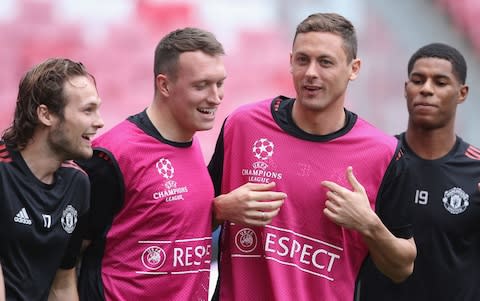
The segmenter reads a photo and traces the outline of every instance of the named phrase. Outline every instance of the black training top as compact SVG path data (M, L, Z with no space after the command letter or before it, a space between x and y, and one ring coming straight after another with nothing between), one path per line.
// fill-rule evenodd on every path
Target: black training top
M19 152L8 148L4 143L0 141L0 258L4 275L7 300L47 300L50 287L56 273L59 268L69 269L75 266L81 243L81 218L89 208L89 195L90 191L88 177L78 166L71 162L66 162L57 170L53 184L46 184L37 179L30 170Z
M447 301L458 300L467 301L480 300L480 287L478 283L480 276L480 192L476 184L480 182L480 150L468 144L458 137L455 145L447 155L437 160L425 160L418 157L408 146L402 133L399 138L403 142L406 152L405 157L409 161L408 182L403 187L403 195L413 206L414 222L414 237L417 247L417 255L413 274L403 283L396 285L378 272L370 262L366 265L361 282L361 300L369 301L384 300L423 300Z

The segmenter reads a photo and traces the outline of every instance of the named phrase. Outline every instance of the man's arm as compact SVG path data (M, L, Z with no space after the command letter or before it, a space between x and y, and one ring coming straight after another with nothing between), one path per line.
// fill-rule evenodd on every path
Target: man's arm
M79 300L76 282L76 272L74 267L70 269L59 269L56 274L51 287L48 299L48 301L77 301Z
M0 301L5 301L6 297L5 296L5 289L3 273L1 265L0 266Z
M395 282L400 282L406 279L413 271L414 262L416 255L416 247L413 238L405 239L394 236L386 227L375 212L371 208L367 195L364 188L357 180L353 174L352 168L350 166L347 170L347 176L348 180L353 187L352 191L337 184L329 181L322 182L322 185L328 189L326 205L324 212L327 217L335 223L340 226L358 231L362 236L368 247L372 260L380 271Z

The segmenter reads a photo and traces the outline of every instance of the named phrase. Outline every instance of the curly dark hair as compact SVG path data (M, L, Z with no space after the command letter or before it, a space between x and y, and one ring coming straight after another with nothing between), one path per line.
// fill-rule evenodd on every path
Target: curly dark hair
M20 81L13 122L10 127L3 132L2 139L7 144L20 150L25 148L29 141L33 136L35 129L39 123L37 112L38 106L43 105L47 106L50 112L63 119L63 111L66 104L66 99L64 93L64 84L70 79L77 76L85 76L91 78L95 84L95 79L86 69L82 63L63 58L51 58L35 66L26 73Z

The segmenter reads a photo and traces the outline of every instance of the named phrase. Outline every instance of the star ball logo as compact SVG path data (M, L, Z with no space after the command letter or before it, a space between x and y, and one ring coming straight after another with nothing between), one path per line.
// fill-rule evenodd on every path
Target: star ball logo
M174 168L172 164L169 159L164 158L162 158L157 162L156 167L160 175L162 175L166 180L173 178L174 174Z
M174 177L175 170L171 161L165 158L160 158L158 162L156 163L156 167L158 172L166 181L164 184L165 188L168 189L176 188L177 183L173 180L170 180Z
M252 149L252 151L256 158L264 161L268 159L273 156L274 150L274 143L265 138L262 138L254 142Z
M267 161L273 157L275 147L274 143L266 138L260 138L254 142L251 150L256 160L252 164L252 169L247 168L243 168L241 172L242 176L247 176L247 181L255 183L268 183L272 180L278 180L282 179L282 173L275 170L269 170L269 166L268 162L272 165L273 161Z

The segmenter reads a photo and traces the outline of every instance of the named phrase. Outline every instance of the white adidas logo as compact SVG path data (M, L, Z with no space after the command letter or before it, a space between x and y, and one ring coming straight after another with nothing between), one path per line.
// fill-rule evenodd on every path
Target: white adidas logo
M22 208L16 215L14 218L14 220L15 222L24 224L31 225L32 223L32 222L29 217L27 213L25 208Z

